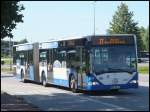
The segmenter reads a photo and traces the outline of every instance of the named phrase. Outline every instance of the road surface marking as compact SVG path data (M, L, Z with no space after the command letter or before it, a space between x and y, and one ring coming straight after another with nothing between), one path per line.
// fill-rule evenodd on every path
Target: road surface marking
M129 112L129 109L119 106L109 103L107 103L94 99L89 98L84 96L79 96L73 93L70 93L73 95L81 98L82 100L84 98L88 100L89 101L95 102L96 103L100 103L109 107L116 108L120 110L128 110ZM132 111L132 110L131 109L131 111Z

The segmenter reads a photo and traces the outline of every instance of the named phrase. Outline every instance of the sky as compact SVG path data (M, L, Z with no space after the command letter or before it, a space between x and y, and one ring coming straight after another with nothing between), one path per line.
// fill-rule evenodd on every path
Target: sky
M94 2L92 1L21 1L20 4L24 4L25 10L21 12L24 16L23 20L25 21L22 23L18 23L16 29L13 30L14 37L13 39L14 41L18 41L25 38L30 42L40 42L58 38L64 38L72 36L83 36L90 35L94 34L94 9L93 11ZM117 6L120 5L121 1L101 1L97 1L95 4L95 30L96 28L95 34L99 35L104 34L106 34L106 30L110 27L109 26L110 21L111 23L112 17L117 9ZM122 1L123 2L127 4L129 8L129 11L133 11L134 15L133 20L134 18L134 21L139 23L138 26L142 26L146 28L149 24L149 2L147 1Z

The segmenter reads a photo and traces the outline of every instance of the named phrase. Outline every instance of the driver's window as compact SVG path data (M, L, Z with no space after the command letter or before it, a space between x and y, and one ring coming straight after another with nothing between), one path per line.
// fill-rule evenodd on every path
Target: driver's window
M108 62L108 49L106 48L102 48L101 51L102 59L104 62Z
M134 57L129 55L127 56L126 57L126 63L128 67L136 67L136 59L131 57Z
M94 63L101 64L101 59L100 50L99 49L95 49L95 60L96 62Z

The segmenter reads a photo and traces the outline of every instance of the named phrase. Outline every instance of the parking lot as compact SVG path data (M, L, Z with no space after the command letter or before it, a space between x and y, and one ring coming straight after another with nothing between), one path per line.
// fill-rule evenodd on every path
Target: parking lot
M10 74L10 75L1 74L1 90L8 93L8 94L15 95L22 97L28 102L38 107L42 110L86 110L84 111L91 110L99 110L104 111L111 110L115 111L116 110L130 110L143 111L141 110L148 111L149 109L149 75L143 75L139 77L140 81L139 83L140 85L138 89L134 89L122 90L116 93L105 91L90 93L80 92L82 93L73 93L67 89L65 88L56 87L52 86L46 87L46 88L39 84L36 84L32 82L27 83L23 83L21 82Z

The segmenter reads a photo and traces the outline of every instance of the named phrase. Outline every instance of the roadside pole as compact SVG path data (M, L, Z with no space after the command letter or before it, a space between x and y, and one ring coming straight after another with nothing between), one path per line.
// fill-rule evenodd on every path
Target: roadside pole
M9 45L9 49L10 53L9 51L10 55L10 72L12 70L12 66L11 59L11 50L12 52L11 45L11 39L10 37Z

